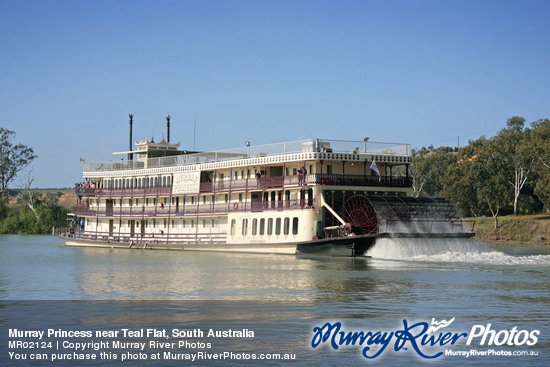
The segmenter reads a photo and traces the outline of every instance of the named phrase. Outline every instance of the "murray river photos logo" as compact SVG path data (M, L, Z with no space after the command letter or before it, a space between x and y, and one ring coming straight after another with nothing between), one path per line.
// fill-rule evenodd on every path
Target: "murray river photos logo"
M326 323L322 327L317 326L313 328L313 336L311 342L312 349L326 345L336 350L342 347L353 346L359 346L363 357L370 359L377 358L387 350L392 349L396 352L412 350L419 356L428 359L433 359L446 355L463 356L467 357L477 355L492 355L486 351L476 352L476 350L462 351L455 352L441 349L464 343L468 347L483 346L534 346L538 341L540 330L519 330L517 326L507 330L493 330L491 324L481 325L473 325L469 333L463 332L454 332L446 330L456 318L451 319L438 321L432 318L431 323L425 322L410 323L404 318L402 329L390 331L346 331L340 322ZM536 355L523 353L523 355Z

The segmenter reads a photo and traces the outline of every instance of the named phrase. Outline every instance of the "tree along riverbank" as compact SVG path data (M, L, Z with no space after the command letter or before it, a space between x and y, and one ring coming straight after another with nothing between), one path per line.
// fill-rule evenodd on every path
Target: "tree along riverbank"
M10 190L8 199L0 198L0 234L48 234L52 233L52 228L63 227L67 226L67 213L71 212L74 207L74 201L67 198L70 196L74 197L74 190L51 190Z
M468 221L475 222L474 232L476 232L476 239L484 241L507 241L530 242L544 243L550 245L550 215L522 215L518 216L508 215L499 218L499 226L496 230L494 227L494 220L490 217L481 217L467 218Z

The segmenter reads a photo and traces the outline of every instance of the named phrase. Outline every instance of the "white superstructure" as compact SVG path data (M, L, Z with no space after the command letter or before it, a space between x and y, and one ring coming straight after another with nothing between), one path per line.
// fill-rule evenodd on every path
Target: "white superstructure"
M411 157L410 146L405 144L373 143L366 138L361 141L345 141L314 139L255 146L209 152L194 152L179 150L179 143L145 141L136 143L136 150L116 153L118 159L109 162L85 163L83 173L84 181L75 188L78 202L75 213L79 227L67 236L67 244L136 247L160 247L211 250L295 253L297 243L327 239L332 231L345 225L338 214L347 199L356 194L403 197L410 192L411 180L407 172Z

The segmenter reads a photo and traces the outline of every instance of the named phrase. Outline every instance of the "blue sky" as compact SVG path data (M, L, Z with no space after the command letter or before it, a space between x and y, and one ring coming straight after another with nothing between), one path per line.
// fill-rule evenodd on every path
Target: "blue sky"
M134 113L134 140L150 138L161 139L165 131L165 115L172 115L171 141L180 141L183 148L193 148L193 121L197 118L196 148L204 151L242 146L248 141L257 144L296 140L300 137L359 140L368 135L372 141L410 143L413 147L455 145L484 134L490 136L505 126L506 119L514 115L524 116L528 122L550 116L550 1L468 1L464 0L412 1L237 1L165 1L60 1L0 0L0 126L16 131L16 140L33 147L39 157L32 166L36 187L67 187L82 179L80 157L92 162L114 159L110 152L128 149L128 113Z

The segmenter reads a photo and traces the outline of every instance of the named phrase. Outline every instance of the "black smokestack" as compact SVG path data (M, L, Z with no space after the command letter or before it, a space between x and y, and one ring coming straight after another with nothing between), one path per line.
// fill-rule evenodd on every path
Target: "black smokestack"
M132 151L132 130L133 118L133 114L129 114L129 150ZM133 160L133 155L134 154L130 153L128 155L128 161Z
M170 140L170 120L171 118L169 114L166 118L167 124L167 141L169 144Z

